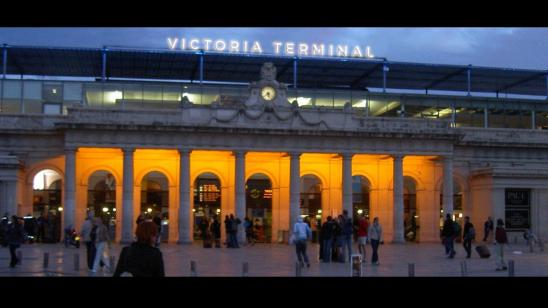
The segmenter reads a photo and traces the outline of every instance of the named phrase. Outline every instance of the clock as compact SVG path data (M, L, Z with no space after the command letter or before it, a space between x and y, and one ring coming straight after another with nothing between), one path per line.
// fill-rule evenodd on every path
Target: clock
M276 90L272 87L268 86L261 88L261 95L264 100L269 101L273 100L276 96Z

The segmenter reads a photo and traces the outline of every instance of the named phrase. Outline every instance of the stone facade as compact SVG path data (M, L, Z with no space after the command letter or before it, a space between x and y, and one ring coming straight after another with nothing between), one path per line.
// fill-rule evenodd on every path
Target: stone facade
M350 176L361 175L370 182L370 210L372 216L378 216L386 231L385 238L402 241L401 194L405 191L400 177L411 177L415 183L420 241L438 241L440 208L453 212L453 185L459 188L462 199L462 214L470 216L478 231L483 230L483 222L487 216L505 218L505 188L531 189L531 227L542 238L548 237L548 227L542 223L548 219L548 132L522 129L453 128L448 121L427 119L369 117L356 113L350 108L335 110L320 108L300 108L286 100L285 86L272 79L272 71L266 70L261 81L250 84L250 99L238 106L201 106L184 103L178 111L142 110L71 107L66 116L27 115L0 115L0 211L22 215L32 211L32 185L34 177L41 169L55 170L65 179L63 195L65 210L63 218L79 227L85 217L89 176L97 170L106 170L115 177L117 223L116 238L130 241L135 220L140 211L141 181L147 173L154 171L164 174L168 180L169 204L169 241L185 243L192 240L192 193L195 179L204 172L214 173L221 182L221 213L245 213L245 198L242 194L246 180L255 173L266 174L272 183L272 233L274 242L278 231L287 230L298 213L298 202L290 191L297 192L295 176L310 174L317 176L321 182L322 218L339 213L349 206L347 185L345 200L343 184L351 181ZM261 100L260 89L267 85L276 89L278 94L274 101ZM67 151L74 154L74 167L66 159ZM402 158L402 167L394 170L394 160ZM347 169L343 172L343 157L347 157ZM292 169L292 156L300 168ZM71 176L72 186L65 176ZM181 187L181 183L188 183L189 187Z

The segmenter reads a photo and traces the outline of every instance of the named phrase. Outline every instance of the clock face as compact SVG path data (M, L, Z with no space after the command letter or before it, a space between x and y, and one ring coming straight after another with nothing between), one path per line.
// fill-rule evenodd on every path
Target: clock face
M276 90L273 88L269 86L265 87L263 87L261 91L261 95L263 99L269 101L274 99L276 95Z

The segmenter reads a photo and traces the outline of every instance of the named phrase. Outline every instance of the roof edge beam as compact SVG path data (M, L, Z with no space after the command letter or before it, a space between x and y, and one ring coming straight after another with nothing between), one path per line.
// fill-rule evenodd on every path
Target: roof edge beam
M439 79L433 81L424 88L427 90L428 90L434 87L439 84L444 82L454 77L463 73L468 69L466 68L462 68L458 70L446 75L443 77Z
M547 76L548 79L548 73L539 73L541 74L536 74L532 76L527 77L515 82L505 86L496 90L496 92L502 92L506 90L522 84L530 81L543 76Z

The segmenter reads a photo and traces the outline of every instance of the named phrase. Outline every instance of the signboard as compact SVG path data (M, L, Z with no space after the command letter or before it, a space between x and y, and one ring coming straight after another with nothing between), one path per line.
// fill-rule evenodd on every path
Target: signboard
M362 255L360 254L352 254L351 257L351 263L350 261L351 269L351 277L361 277L362 275Z
M326 43L320 42L312 43L285 41L274 41L264 44L260 41L252 40L228 40L221 38L214 39L208 38L166 37L167 46L171 50L212 51L217 52L251 54L270 54L284 56L315 57L361 58L374 58L372 51L370 46Z
M505 228L511 231L525 230L530 228L530 189L511 189L505 189Z

